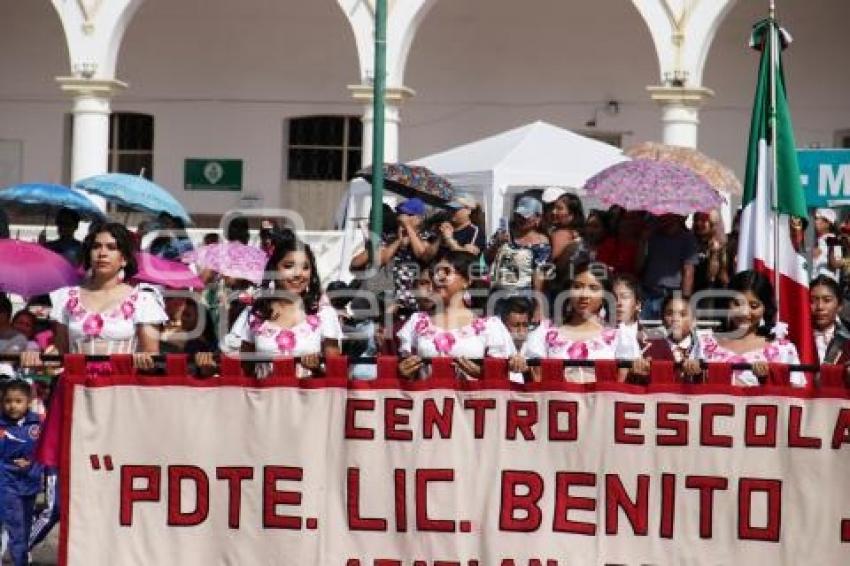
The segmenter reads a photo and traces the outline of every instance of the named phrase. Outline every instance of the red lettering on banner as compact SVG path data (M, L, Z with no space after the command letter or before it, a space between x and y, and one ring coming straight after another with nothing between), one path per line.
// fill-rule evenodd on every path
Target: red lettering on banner
M739 482L738 497L738 537L742 540L753 540L771 542L779 542L781 530L782 481L778 480L745 478L741 478ZM754 492L762 492L767 494L767 525L763 527L756 527L752 525L752 496Z
M661 513L659 534L660 538L673 539L675 518L675 500L676 494L675 490L676 482L676 477L674 474L664 473L661 478L662 483L661 496Z
M622 444L640 445L644 444L644 436L641 434L633 434L628 430L640 428L640 420L626 417L630 413L644 414L645 408L644 403L619 402L615 402L615 443Z
M701 445L705 446L726 447L732 447L732 438L727 435L719 435L715 433L714 422L716 417L721 416L731 417L734 416L734 406L726 403L712 403L701 406Z
M574 401L553 400L548 401L548 439L551 441L576 441L578 438L578 403ZM560 417L563 413L567 415L567 428L560 428Z
M292 530L300 530L302 520L300 516L281 515L277 514L277 505L300 505L302 497L300 492L279 490L276 483L281 480L290 481L301 481L303 477L303 469L295 467L273 466L265 466L264 471L263 496L263 527Z
M833 436L832 444L832 448L836 449L840 448L842 444L850 443L850 409L842 408L839 413L836 423Z
M749 447L776 447L777 429L778 409L776 405L747 405L745 415L745 444ZM758 419L762 419L764 423L763 432L759 432L758 427Z
M631 500L618 475L614 474L606 474L605 500L606 504L606 535L618 535L619 508L623 510L632 527L633 533L638 536L646 536L648 532L649 494L650 479L648 475L642 474L637 476L637 492L635 500Z
M376 566L403 566L401 560L389 559L375 559L373 563Z
M850 519L842 519L841 524L841 543L850 543Z
M474 417L474 438L479 439L484 438L485 426L485 415L487 410L493 410L496 406L496 401L493 399L466 399L464 402L464 409L473 411Z
M425 439L431 439L433 436L433 430L436 426L441 438L446 439L451 438L452 430L454 406L455 398L447 397L443 399L443 407L442 412L438 410L435 399L429 398L425 398L423 406L423 434Z
M715 490L726 490L728 487L728 479L714 476L687 476L685 482L686 488L699 490L700 494L699 517L700 515L700 538L707 539L712 537L713 523L713 496Z
M372 399L360 399L350 398L346 400L345 421L345 438L349 439L370 440L374 439L374 430L367 428L358 427L356 423L357 412L364 411L374 411L376 402Z
M522 532L534 532L538 530L542 522L542 512L538 504L544 493L544 481L540 475L532 471L505 470L502 472L499 527L501 531ZM527 489L527 493L523 494L517 493L517 487L522 486ZM524 517L516 517L516 511L524 511Z
M558 472L556 476L555 511L554 515L553 528L554 532L561 532L594 536L596 532L596 524L570 520L567 515L571 509L590 511L596 511L596 499L569 495L570 486L583 486L592 487L596 486L596 475L591 473Z
M254 471L252 467L244 467L235 466L231 467L216 467L216 480L226 480L228 483L228 526L232 529L237 529L240 527L241 505L241 485L244 480L249 480L253 479Z
M386 519L380 518L365 518L360 516L360 472L359 468L352 467L347 469L347 511L348 525L351 530L360 531L387 531L387 523Z
M168 467L168 502L167 521L169 526L195 526L205 522L209 512L209 480L206 473L201 468L191 465L174 465ZM182 507L182 485L185 480L194 483L195 497L195 509L190 512L183 512Z
M126 465L121 467L120 524L124 526L133 526L133 507L136 502L160 502L161 484L161 470L159 466L143 465ZM136 479L143 479L148 482L143 489L135 489L134 484Z
M428 484L434 482L454 482L454 470L450 469L416 469L415 484L416 514L416 520L417 530L424 532L455 532L455 522L451 520L442 520L429 518L428 509Z
M656 426L659 431L673 431L675 434L667 435L658 434L656 438L657 445L662 446L686 446L688 443L688 421L685 419L675 419L670 417L673 415L688 416L689 412L689 405L685 403L671 403L659 402L656 409Z
M788 446L794 448L807 448L820 449L822 446L822 441L818 438L804 436L801 432L801 426L803 408L800 406L791 406L789 414Z
M387 398L385 402L384 412L385 440L411 441L413 437L411 429L404 429L396 428L400 425L409 425L409 413L399 413L399 410L410 411L413 407L413 403L412 399L398 398Z
M538 407L536 402L532 401L518 401L510 400L507 404L507 413L506 436L507 440L516 440L517 436L517 431L521 432L523 438L527 441L533 441L535 438L533 427L538 422Z
M407 532L406 492L406 470L402 469L395 469L394 473L395 502L396 532Z

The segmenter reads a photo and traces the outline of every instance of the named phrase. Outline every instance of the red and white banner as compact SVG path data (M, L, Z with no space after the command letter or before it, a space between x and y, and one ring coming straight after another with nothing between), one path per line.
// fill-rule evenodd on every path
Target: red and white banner
M720 386L653 386L544 384L521 389L507 384L400 383L393 381L353 384L336 379L294 382L275 378L262 382L240 378L206 381L171 377L71 379L65 392L62 563L73 566L112 566L138 564L263 564L365 566L546 566L615 564L845 564L850 547L850 398L838 389L819 397L772 385L759 391Z

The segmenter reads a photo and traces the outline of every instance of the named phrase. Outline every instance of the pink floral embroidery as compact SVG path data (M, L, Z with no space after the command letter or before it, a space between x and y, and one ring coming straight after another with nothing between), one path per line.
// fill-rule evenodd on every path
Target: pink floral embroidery
M734 355L730 357L725 361L731 364L744 363L748 363L748 361L744 356L740 355Z
M703 346L703 350L706 354L711 355L715 353L720 345L712 338L706 338Z
M549 330L546 334L545 339L547 345L551 348L556 348L564 344L559 339L559 334L558 330L553 328Z
M606 329L602 331L601 336L604 342L609 345L613 343L616 337L616 329Z
M478 335L485 331L486 327L486 323L485 319L481 318L475 318L472 323L472 327L476 335Z
M448 354L451 350L455 343L455 338L452 334L447 332L443 332L438 335L434 338L434 346L438 353L443 354Z
M135 313L135 306L132 300L128 299L123 302L120 307L121 312L124 318L124 319L128 320L132 318Z
M574 360L584 360L588 358L589 351L586 343L579 341L571 344L567 350L568 358Z
M320 321L317 315L311 314L306 317L306 322L314 332L320 325Z
M780 356L780 350L775 344L769 344L764 347L763 353L765 357L768 362L775 362L779 360Z
M426 316L422 316L418 318L418 319L414 327L415 334L424 334L427 329L428 329L430 325L430 319Z
M66 303L65 307L67 311L73 313L78 309L80 304L79 299L76 295L70 295Z
M99 337L104 325L103 317L99 314L88 315L83 324L83 331L86 336L90 338Z
M282 329L277 335L276 342L281 353L287 354L292 352L295 348L296 340L295 334L289 329Z
M264 322L257 316L253 314L249 314L248 321L249 327L253 333L257 334Z

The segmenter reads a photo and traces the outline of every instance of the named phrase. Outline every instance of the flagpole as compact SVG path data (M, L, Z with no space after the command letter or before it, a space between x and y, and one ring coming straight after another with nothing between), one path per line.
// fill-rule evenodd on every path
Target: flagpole
M375 5L374 66L373 91L373 128L372 179L370 226L374 253L373 258L375 267L380 267L378 251L383 230L384 158L385 112L386 50L387 16L387 0L376 0Z
M770 0L769 7L769 17L770 33L769 37L770 47L770 106L769 113L771 160L771 182L772 200L771 207L776 211L774 229L774 243L773 256L774 284L777 312L781 312L780 270L779 261L780 233L780 216L778 208L779 197L778 192L778 170L777 162L778 158L777 145L777 81L778 41L775 0Z

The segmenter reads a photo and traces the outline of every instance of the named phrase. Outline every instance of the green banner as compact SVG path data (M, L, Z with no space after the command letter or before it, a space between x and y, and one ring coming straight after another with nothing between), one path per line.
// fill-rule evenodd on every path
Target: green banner
M184 161L184 190L236 191L242 191L243 165L243 159L213 159L191 158Z

